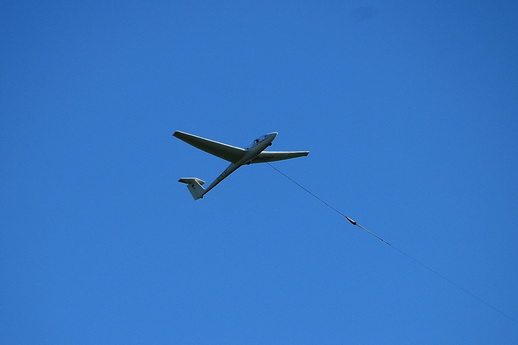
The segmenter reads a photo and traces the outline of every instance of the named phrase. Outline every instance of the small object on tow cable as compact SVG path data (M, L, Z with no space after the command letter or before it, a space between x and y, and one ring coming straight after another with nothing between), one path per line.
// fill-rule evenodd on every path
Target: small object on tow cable
M346 216L345 217L351 224L356 225L357 225L357 222L350 218Z

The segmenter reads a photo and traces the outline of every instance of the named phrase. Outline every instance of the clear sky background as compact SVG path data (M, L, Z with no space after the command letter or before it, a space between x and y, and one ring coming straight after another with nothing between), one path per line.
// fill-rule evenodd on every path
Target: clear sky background
M511 1L3 1L0 7L0 206L0 344L518 344L518 314L518 120L518 2ZM242 167L198 202L177 178L195 176L211 182L228 164L171 136L177 129L243 147L261 134L278 131L271 150L311 150L309 157L277 162L275 166L333 206L508 316L504 316L348 222L265 164Z

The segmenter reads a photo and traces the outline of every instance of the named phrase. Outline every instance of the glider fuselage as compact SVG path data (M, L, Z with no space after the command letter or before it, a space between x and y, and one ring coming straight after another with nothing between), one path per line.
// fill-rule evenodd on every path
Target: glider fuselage
M267 134L262 137L255 140L252 144L253 145L246 150L246 154L238 161L229 165L205 190L204 195L227 177L233 172L243 165L248 164L256 158L266 147L270 146L272 142L278 134L276 131L271 133Z

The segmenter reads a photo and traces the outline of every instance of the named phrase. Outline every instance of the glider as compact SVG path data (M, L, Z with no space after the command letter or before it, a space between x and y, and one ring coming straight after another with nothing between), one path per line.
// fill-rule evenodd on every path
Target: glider
M206 189L202 186L206 182L198 178L182 178L177 182L186 183L189 190L195 200L202 198L208 192L233 172L243 165L247 164L271 162L305 156L309 155L309 151L264 151L267 147L271 145L278 133L276 132L269 133L254 140L248 148L242 148L229 145L176 130L173 136L197 148L230 162L231 163Z

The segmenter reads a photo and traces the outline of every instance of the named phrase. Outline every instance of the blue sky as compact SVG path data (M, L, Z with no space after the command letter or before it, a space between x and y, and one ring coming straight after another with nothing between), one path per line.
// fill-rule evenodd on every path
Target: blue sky
M518 113L518 4L512 1L248 1L100 1L78 2L4 1L0 7L0 114L0 190L0 343L12 344L517 344L518 324L350 224L265 164L243 167L196 203L178 178L192 175L211 182L228 164L170 136L178 129L241 147L265 132L279 131L272 150L311 150L309 157L277 162L275 166L336 208L511 318L518 319L518 219L518 157L517 153Z

